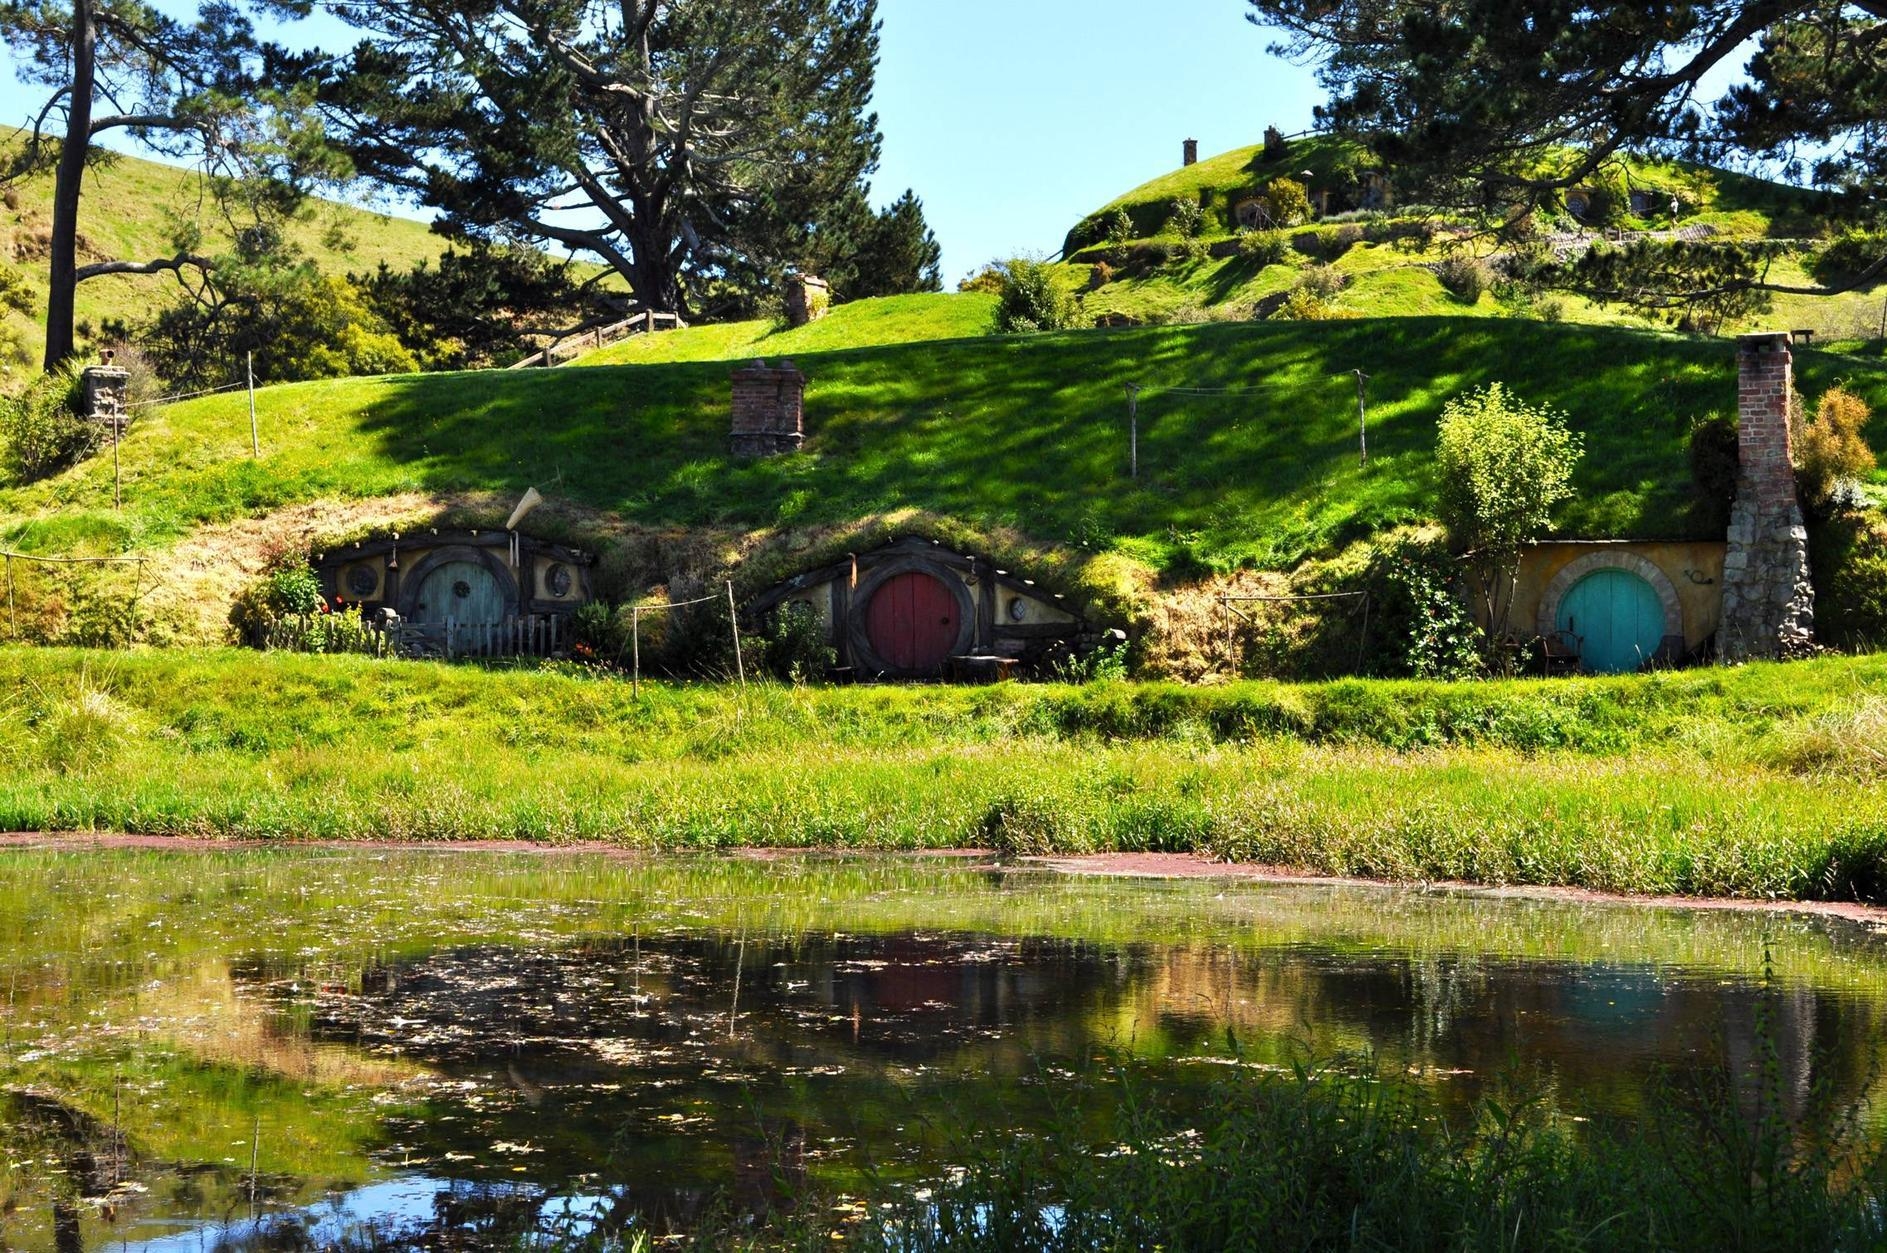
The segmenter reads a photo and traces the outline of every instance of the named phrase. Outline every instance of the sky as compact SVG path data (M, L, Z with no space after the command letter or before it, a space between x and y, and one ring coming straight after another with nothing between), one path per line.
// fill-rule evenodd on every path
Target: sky
M1309 127L1313 106L1322 99L1309 70L1268 54L1272 35L1246 21L1243 0L880 0L882 51L875 99L885 143L873 197L882 202L914 188L941 243L946 287L985 261L1024 252L1053 252L1076 221L1128 189L1180 166L1183 139L1197 138L1202 157L1257 143L1268 123L1289 133Z
M883 205L910 188L917 192L942 248L946 288L986 261L1023 253L1052 253L1074 223L1118 194L1180 165L1183 139L1197 138L1202 157L1258 142L1267 123L1289 132L1307 128L1319 96L1309 71L1268 55L1269 34L1246 21L1244 0L880 0L882 47L875 100L885 144L872 198ZM0 122L25 124L44 95L6 73L0 84ZM382 208L420 217L414 209L381 204ZM165 2L167 11L194 7Z

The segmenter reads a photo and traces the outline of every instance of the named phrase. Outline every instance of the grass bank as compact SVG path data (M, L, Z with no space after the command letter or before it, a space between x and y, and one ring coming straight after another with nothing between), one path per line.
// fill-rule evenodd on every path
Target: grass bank
M598 840L649 848L787 847L904 849L980 845L1017 853L1155 850L1201 852L1334 874L1586 887L1613 891L1887 901L1887 659L1865 658L1660 676L1550 683L1238 685L1215 689L1123 684L975 689L646 687L639 703L619 681L575 675L230 652L114 654L1 650L0 828L282 838Z
M318 500L493 491L509 502L528 485L636 526L804 530L917 508L979 528L1113 552L1174 573L1247 565L1281 570L1381 528L1433 516L1433 425L1444 402L1459 391L1499 379L1530 400L1564 408L1587 442L1573 500L1556 521L1559 532L1590 537L1702 536L1685 448L1690 418L1734 404L1734 345L1602 328L1451 318L1178 326L900 345L795 355L809 377L806 451L756 462L727 453L727 364L696 363L336 380L268 388L259 399L262 457L252 458L246 399L235 394L171 405L133 428L122 449L124 511L115 512L109 456L30 487L0 490L0 542L31 551L65 552L160 547L195 528ZM1856 369L1852 358L1805 351L1797 357L1803 389L1812 396ZM1140 480L1128 488L1124 381L1140 381ZM1357 464L1354 367L1370 373L1370 463ZM1887 406L1877 375L1852 379L1878 408Z

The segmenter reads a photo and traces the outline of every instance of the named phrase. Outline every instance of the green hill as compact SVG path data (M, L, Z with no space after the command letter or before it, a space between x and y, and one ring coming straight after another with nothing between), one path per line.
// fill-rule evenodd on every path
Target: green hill
M147 260L172 254L173 225L180 219L201 224L211 251L229 242L202 197L197 174L187 169L116 154L86 176L79 228L79 264L106 259ZM383 262L398 270L440 255L446 243L424 223L329 201L316 201L307 217L291 225L289 238L328 273L369 272ZM52 181L48 174L11 188L0 203L0 260L16 266L32 286L39 303L34 318L9 315L9 324L19 331L36 358L44 342L45 260L50 234ZM135 319L172 298L177 286L171 276L112 276L82 282L76 291L77 318L97 328L107 319Z
M1650 326L1653 321L1621 306L1602 307L1568 295L1517 306L1484 291L1467 300L1449 290L1435 271L1452 252L1488 257L1493 243L1455 232L1447 216L1390 202L1383 210L1339 212L1286 230L1291 249L1282 262L1268 264L1236 256L1236 205L1275 178L1289 177L1349 205L1371 163L1359 147L1341 140L1320 136L1293 140L1284 154L1267 161L1261 145L1234 149L1150 180L1105 204L1073 226L1063 246L1069 281L1090 288L1082 298L1087 314L1101 321L1147 323L1250 316L1280 299L1313 264L1329 263L1346 285L1329 303L1339 317L1417 316L1530 317L1594 324ZM1773 282L1809 284L1808 265L1829 224L1817 214L1818 194L1707 166L1633 159L1594 184L1610 191L1620 210L1608 225L1625 232L1671 228L1666 206L1674 195L1682 205L1676 225L1703 239L1791 241L1769 270ZM1723 333L1774 326L1811 329L1823 338L1863 338L1877 334L1885 285L1832 298L1778 295L1767 309L1725 323ZM1195 235L1184 239L1169 220L1175 201L1199 205L1202 220ZM1630 192L1645 191L1657 210L1646 218L1631 213ZM1541 229L1571 232L1581 224L1564 214L1540 220ZM1128 239L1104 237L1117 210L1132 224Z
M979 528L1116 554L1157 573L1250 566L1281 570L1382 528L1432 515L1430 464L1435 418L1447 396L1498 378L1529 398L1563 408L1588 439L1577 498L1557 520L1562 533L1603 537L1700 535L1685 452L1690 419L1734 404L1733 346L1725 341L1494 319L1416 319L1148 328L794 353L808 377L808 442L802 454L750 463L727 454L727 365L692 363L335 380L265 389L259 401L264 457L250 458L247 408L239 393L176 404L134 426L122 450L125 511L114 513L111 458L104 456L40 484L0 491L0 543L41 552L161 547L200 527L319 500L493 492L494 509L529 485L629 526L771 533L847 525L863 517L921 510ZM1887 380L1834 353L1802 352L1798 371L1810 395L1842 376L1887 407ZM1356 462L1353 368L1370 373L1371 462ZM1128 480L1124 382L1140 383L1141 479ZM1235 389L1236 394L1196 395L1179 389Z

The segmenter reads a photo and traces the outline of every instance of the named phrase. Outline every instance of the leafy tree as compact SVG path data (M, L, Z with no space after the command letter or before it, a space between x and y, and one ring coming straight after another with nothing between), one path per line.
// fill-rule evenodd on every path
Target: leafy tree
M319 0L365 38L322 82L321 95L332 129L361 172L439 211L445 229L477 238L513 234L596 257L623 277L642 307L683 313L809 258L822 231L850 209L876 162L881 140L869 105L879 44L874 0L480 0Z
M1281 177L1271 180L1265 187L1261 197L1268 219L1273 226L1286 227L1306 221L1311 217L1312 208L1307 189L1303 183L1289 177Z
M1553 508L1572 495L1571 478L1582 452L1582 437L1566 429L1564 414L1525 403L1495 382L1482 389L1457 396L1444 406L1438 429L1437 460L1441 516L1455 544L1464 550L1476 588L1482 599L1489 650L1507 634L1521 546L1537 538L1548 527Z
M83 178L89 166L110 157L94 145L101 135L121 131L158 155L194 161L206 176L206 189L232 225L278 217L298 204L302 179L340 171L303 109L308 100L301 88L274 85L300 83L314 54L295 55L259 41L243 0L203 0L193 19L176 18L140 0L0 0L0 37L14 53L18 77L47 91L31 127L0 169L0 183L51 171L54 177L45 363L49 370L73 354L75 343L73 307L76 284L106 274L149 274L209 268L193 233L181 235L171 256L142 260L112 259L78 265L77 240Z
M360 288L345 278L320 275L311 263L296 259L278 246L264 246L215 258L213 279L159 313L142 332L145 348L159 373L178 386L215 386L240 376L246 358L252 356L257 382L277 382L353 375L413 372L420 362L371 306Z
M609 318L615 301L594 282L578 282L568 265L530 247L497 246L476 242L464 249L448 248L435 264L424 260L404 272L382 265L372 276L350 278L374 313L397 335L401 343L428 369L462 369L507 363L529 353L534 337L561 337Z
M1608 164L1626 152L1762 163L1828 190L1828 209L1864 218L1887 170L1878 120L1887 101L1887 3L1816 0L1702 0L1673 6L1660 0L1450 0L1249 0L1252 20L1286 32L1274 51L1317 61L1331 100L1318 111L1320 125L1361 139L1396 177L1433 203L1453 207L1552 207L1568 189L1600 180ZM1877 251L1866 266L1833 285L1778 281L1740 245L1724 243L1724 263L1702 267L1694 255L1645 251L1608 261L1604 277L1617 289L1654 293L1665 303L1752 290L1820 295L1862 286L1887 273L1887 248ZM1744 76L1713 100L1703 95L1713 76L1745 59Z

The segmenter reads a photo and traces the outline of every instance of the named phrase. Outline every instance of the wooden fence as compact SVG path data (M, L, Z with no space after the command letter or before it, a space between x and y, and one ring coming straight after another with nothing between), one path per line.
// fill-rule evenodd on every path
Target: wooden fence
M321 615L296 615L272 624L264 640L270 650L333 653L352 653L383 657L448 660L511 657L556 657L571 641L563 617L546 614L507 618L497 623L462 623L451 620L441 623L352 624Z
M594 328L555 342L546 348L515 363L507 368L550 367L637 334L652 334L660 325L680 330L686 323L676 314L647 310L611 325Z

